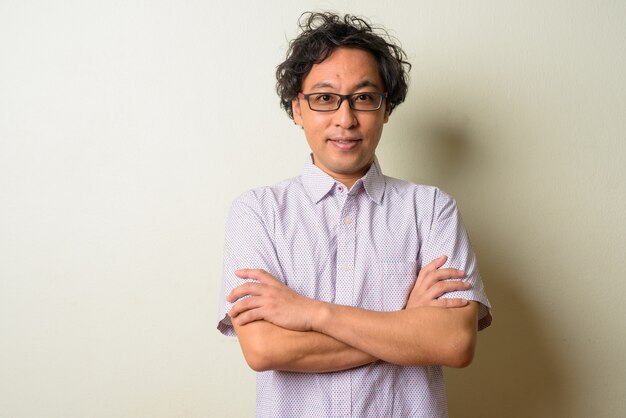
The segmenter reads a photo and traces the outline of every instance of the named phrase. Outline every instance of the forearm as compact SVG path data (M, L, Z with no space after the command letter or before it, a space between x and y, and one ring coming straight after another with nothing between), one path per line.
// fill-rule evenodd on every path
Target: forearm
M366 353L327 335L312 331L304 332L288 330L265 321L256 321L240 326L234 321L235 329L245 358L250 367L257 371L273 370L314 373L327 372L350 369L376 361L376 358Z
M451 309L424 307L392 312L378 312L320 302L313 323L313 330L331 337L372 356L391 363L406 365L418 365L435 364L456 367L465 367L471 362L475 346L476 334L477 302L472 302L467 307Z
M263 270L248 269L235 271L239 277L254 279L258 282L247 282L236 288L226 297L229 302L235 302L229 313L238 327L246 359L254 370L330 371L350 368L368 362L368 358L361 357L366 353L372 358L403 365L423 365L432 364L463 367L469 364L473 357L477 328L477 302L472 302L462 307L449 308L433 307L414 307L395 312L380 312L339 305L303 297ZM435 264L435 281L451 276L444 270L437 270ZM344 344L339 346L321 336L307 333L312 331L324 335ZM260 319L281 328L267 328ZM245 327L250 335L243 335ZM312 336L321 339L308 340ZM242 326L249 323L250 328Z

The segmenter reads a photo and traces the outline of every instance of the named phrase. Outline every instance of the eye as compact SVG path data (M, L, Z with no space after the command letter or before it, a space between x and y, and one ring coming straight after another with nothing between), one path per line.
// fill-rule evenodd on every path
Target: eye
M320 103L327 103L332 102L335 100L332 95L328 94L319 94L314 96L313 97L314 101Z
M370 103L375 101L375 95L371 93L359 93L354 95L354 100L355 102L364 103Z

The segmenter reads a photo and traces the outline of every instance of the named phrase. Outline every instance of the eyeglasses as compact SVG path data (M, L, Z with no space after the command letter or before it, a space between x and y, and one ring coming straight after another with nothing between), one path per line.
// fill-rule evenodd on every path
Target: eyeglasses
M308 94L298 93L307 100L310 109L314 111L325 112L330 112L339 109L343 101L347 99L351 109L358 111L375 111L381 108L383 100L387 97L387 93L369 92L361 92L353 94L344 95L333 93L312 93Z

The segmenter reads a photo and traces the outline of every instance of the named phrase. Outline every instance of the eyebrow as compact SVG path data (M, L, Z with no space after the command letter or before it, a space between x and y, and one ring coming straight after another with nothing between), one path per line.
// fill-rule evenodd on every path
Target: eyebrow
M364 87L370 87L379 88L379 86L375 83L369 80L365 80L360 82L353 87L354 91L360 89ZM326 81L319 81L321 82L315 83L312 87L313 89L320 88L336 88L333 84L333 83Z

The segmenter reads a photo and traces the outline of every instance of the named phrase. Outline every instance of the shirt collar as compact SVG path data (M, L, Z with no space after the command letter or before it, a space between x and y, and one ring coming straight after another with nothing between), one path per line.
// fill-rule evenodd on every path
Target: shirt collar
M306 191L313 202L318 203L324 196L328 194L336 183L334 179L319 168L313 164L313 155L308 155L302 175L302 182ZM382 173L377 157L375 157L374 161L367 173L355 183L356 187L360 181L371 200L380 205L384 194L385 184L385 179Z
M375 157L374 161L370 168L364 177L361 179L363 183L365 189L370 199L379 205L382 203L385 187L386 182L379 163L377 157Z

